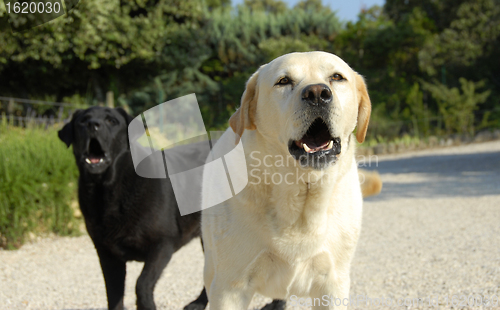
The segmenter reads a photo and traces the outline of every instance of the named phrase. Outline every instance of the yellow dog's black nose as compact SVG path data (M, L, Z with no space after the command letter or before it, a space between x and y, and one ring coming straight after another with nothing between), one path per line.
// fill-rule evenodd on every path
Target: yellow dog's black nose
M308 86L303 89L302 94L302 100L308 104L312 106L320 106L328 104L332 101L332 94L330 89L327 85L323 84L314 84Z

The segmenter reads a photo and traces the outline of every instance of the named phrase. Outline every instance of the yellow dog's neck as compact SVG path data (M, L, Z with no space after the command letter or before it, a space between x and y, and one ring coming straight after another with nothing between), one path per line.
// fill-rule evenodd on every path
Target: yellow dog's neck
M327 211L327 206L332 205L323 201L330 199L338 185L354 164L355 139L350 139L342 146L345 151L341 153L337 162L326 169L320 170L315 170L311 168L304 168L289 154L278 153L276 146L264 147L265 143L256 133L253 137L247 137L245 143L258 143L262 152L246 152L249 183L244 191L245 199L252 201L252 212L264 212L266 217L271 217L277 226L289 229L296 229L298 225L304 232L318 229ZM280 155L269 155L274 153Z

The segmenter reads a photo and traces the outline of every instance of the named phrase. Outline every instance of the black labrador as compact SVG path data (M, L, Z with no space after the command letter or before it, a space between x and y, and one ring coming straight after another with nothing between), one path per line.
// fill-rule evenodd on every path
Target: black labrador
M80 174L78 192L80 206L89 235L93 241L98 254L105 282L109 309L119 310L123 308L126 262L133 260L146 262L136 285L137 309L156 309L154 302L153 293L155 285L174 252L194 238L200 236L200 212L180 216L170 179L151 179L138 176L135 171L128 141L128 124L134 119L121 108L92 107L86 110L79 110L74 113L71 121L58 132L59 137L68 147L73 144L73 151ZM192 143L185 150L190 153L185 155L200 166L204 164L209 151ZM198 298L183 309L188 310L203 310L209 302L204 288ZM285 301L275 299L262 310L281 310L285 308ZM140 164L148 164L146 160Z
M86 110L79 110L74 113L72 120L59 131L58 136L69 147L72 143L74 156L79 170L78 195L81 210L84 217L87 230L97 250L105 282L109 309L123 309L126 262L132 260L145 262L144 267L137 281L136 288L138 310L155 309L153 291L156 283L174 252L194 238L200 236L200 212L181 216L176 201L171 184L169 179L151 179L139 177L135 172L128 142L128 125L133 118L120 108L93 107ZM195 310L204 309L208 301L204 289L196 300L185 308ZM191 157L203 164L208 152L201 152Z

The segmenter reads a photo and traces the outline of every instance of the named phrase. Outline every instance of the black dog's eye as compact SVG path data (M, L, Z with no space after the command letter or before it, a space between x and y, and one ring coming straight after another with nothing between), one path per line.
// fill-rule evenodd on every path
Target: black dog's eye
M291 84L291 82L292 82L290 78L286 77L284 77L279 80L278 81L276 84L277 85L284 85Z
M331 80L339 81L344 80L346 79L341 75L342 74L336 73L332 75Z
M118 120L112 117L106 117L106 122L110 123L108 124L116 125L118 124Z
M85 116L80 119L80 123L85 123L91 118L89 117L91 116L87 115Z

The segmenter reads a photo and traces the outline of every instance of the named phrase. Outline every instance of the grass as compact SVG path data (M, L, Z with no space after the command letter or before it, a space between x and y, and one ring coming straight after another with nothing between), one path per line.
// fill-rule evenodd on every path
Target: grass
M78 173L71 150L66 148L65 144L58 139L56 128L42 129L33 125L23 128L8 126L6 118L2 117L0 123L0 248L13 249L20 247L31 233L36 235L54 233L60 235L79 235L79 221L74 218L71 204L76 198L77 181Z

